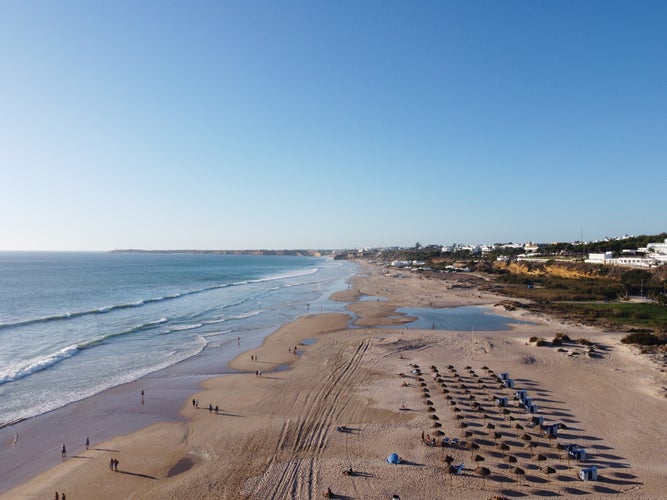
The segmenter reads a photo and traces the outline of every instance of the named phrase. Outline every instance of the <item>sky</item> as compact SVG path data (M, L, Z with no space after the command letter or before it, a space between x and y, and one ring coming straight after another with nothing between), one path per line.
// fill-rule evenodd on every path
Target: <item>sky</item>
M657 234L667 229L667 1L446 1L175 1L5 0L0 3L0 250L223 249L329 249L464 243L594 240L623 235Z

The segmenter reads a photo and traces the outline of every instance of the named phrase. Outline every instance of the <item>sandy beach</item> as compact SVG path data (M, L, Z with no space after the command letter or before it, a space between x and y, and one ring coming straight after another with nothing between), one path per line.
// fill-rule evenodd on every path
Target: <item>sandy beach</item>
M359 275L334 299L349 302L349 313L309 314L277 330L256 349L242 352L229 365L237 372L208 377L202 369L193 382L198 391L181 390L183 401L180 416L104 440L93 440L89 450L81 449L63 459L56 453L51 468L1 495L2 499L54 498L54 492L65 493L67 500L97 498L321 498L329 487L335 498L402 499L460 498L465 499L558 497L652 499L667 498L667 429L662 420L667 411L664 372L647 357L620 343L623 334L570 324L496 306L502 299L456 283L456 277L435 280L407 272L396 278L375 265L361 264ZM400 307L454 307L465 305L493 306L494 312L532 322L497 332L459 332L395 328L408 320L394 313ZM575 343L539 347L528 341L534 336L552 339L557 333L588 340L595 348ZM514 394L524 389L538 408L533 415L518 407ZM559 424L557 438L548 438L529 422L538 415L545 425ZM587 453L584 462L572 459L556 445L579 445ZM578 470L594 466L598 469L598 481L581 481ZM18 450L25 442L5 439L1 446ZM507 372L515 387L506 389L497 378ZM398 465L386 461L393 452L401 458ZM450 456L452 465L464 465L453 474L446 460ZM109 470L112 457L118 460L118 472ZM507 407L497 406L497 398L507 398ZM358 300L366 294L384 300Z

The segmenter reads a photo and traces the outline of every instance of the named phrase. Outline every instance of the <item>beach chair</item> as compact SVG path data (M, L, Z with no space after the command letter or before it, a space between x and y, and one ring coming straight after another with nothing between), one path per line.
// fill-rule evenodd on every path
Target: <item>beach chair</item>
M452 445L457 446L459 443L459 439L455 437L455 438L452 439Z
M449 469L450 474L458 475L461 474L464 468L464 463L457 465L451 465Z
M442 439L442 446L445 447L449 447L450 443L450 438L448 437L446 437Z

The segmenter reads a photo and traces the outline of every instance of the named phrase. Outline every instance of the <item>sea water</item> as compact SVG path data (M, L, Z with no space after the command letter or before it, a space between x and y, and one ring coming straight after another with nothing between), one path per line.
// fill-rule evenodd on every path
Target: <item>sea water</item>
M206 348L231 349L247 339L267 335L281 325L309 312L327 312L343 309L327 299L330 294L345 287L345 282L357 269L351 262L316 257L200 254L186 253L66 253L0 252L0 427L52 410L138 378L196 355Z

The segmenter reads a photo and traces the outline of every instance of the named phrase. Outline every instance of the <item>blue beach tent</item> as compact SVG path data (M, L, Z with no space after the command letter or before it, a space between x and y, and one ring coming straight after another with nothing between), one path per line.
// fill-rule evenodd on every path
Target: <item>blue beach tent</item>
M398 464L400 463L400 459L398 455L396 453L391 453L387 459L387 462L393 464Z

